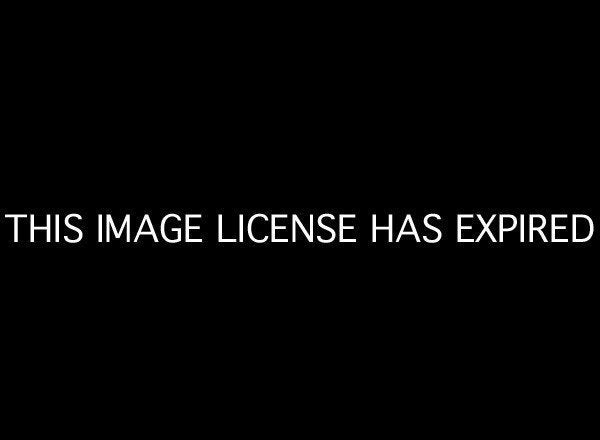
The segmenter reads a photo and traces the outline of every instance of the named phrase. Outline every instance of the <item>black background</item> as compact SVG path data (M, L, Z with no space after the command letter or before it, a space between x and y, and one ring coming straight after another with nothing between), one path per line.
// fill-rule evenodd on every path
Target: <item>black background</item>
M549 20L539 15L451 11L310 14L237 10L218 15L211 11L153 15L120 13L100 20L99 12L63 22L29 12L7 34L3 63L3 109L2 212L42 213L151 212L201 213L209 218L219 212L355 212L361 214L361 244L318 247L271 246L259 248L178 247L14 246L3 240L3 324L11 413L22 416L37 408L53 426L82 420L88 426L108 427L114 421L133 420L135 426L174 430L187 421L203 426L207 419L226 429L273 428L281 422L288 433L328 420L331 430L401 428L407 419L427 430L473 428L481 421L488 430L511 429L515 422L532 421L531 427L573 428L573 413L582 421L588 412L585 398L593 392L593 342L597 335L594 275L597 241L586 245L518 246L461 246L455 243L453 219L457 213L585 213L597 219L593 154L597 94L591 30L580 17ZM438 246L371 247L365 221L373 213L440 213L447 222L444 241Z

